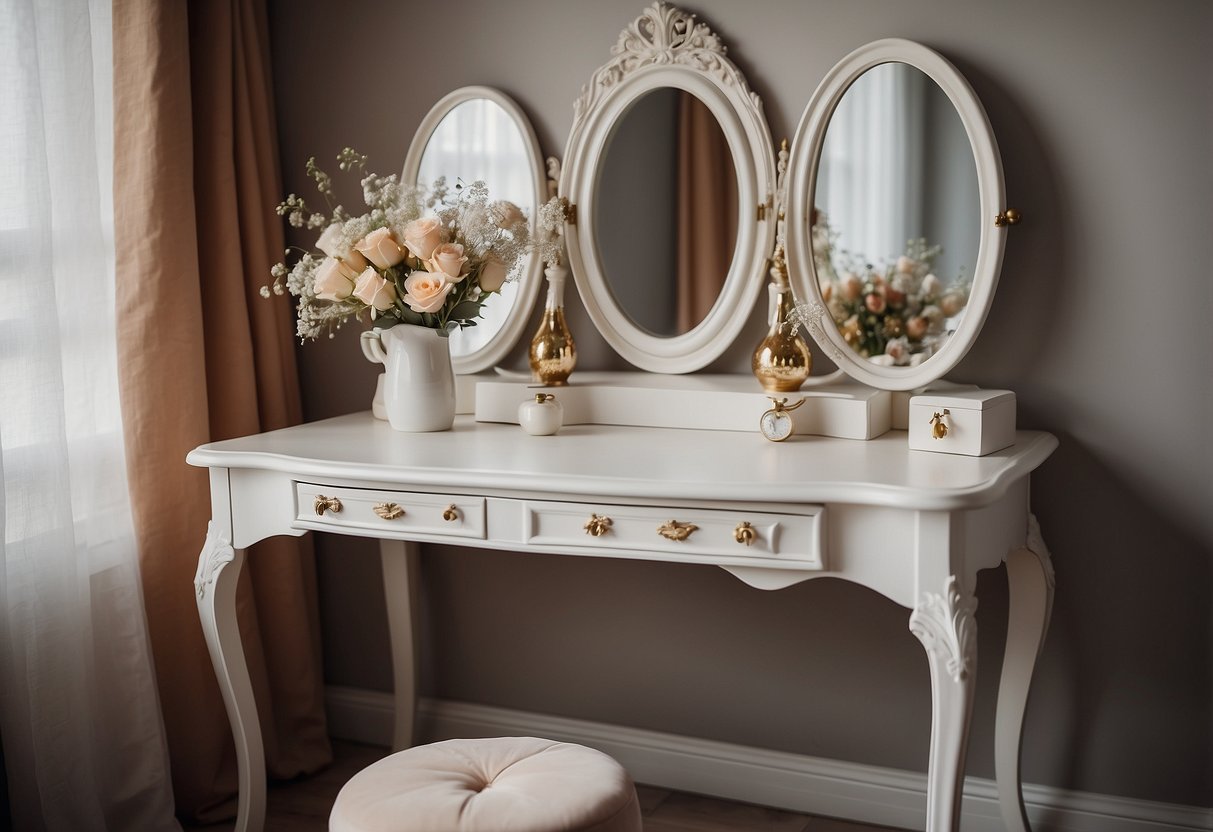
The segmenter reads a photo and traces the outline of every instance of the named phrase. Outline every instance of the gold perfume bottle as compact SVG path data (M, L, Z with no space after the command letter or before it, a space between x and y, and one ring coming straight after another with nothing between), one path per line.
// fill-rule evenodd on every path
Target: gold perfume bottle
M809 348L792 316L795 306L789 283L782 245L776 245L770 273L772 280L768 288L770 328L767 335L758 345L752 357L752 371L767 392L793 392L799 389L810 373L812 360Z
M569 272L566 268L558 264L544 269L548 284L548 291L543 318L539 328L531 341L529 352L529 361L534 380L546 386L564 386L576 363L576 348L571 332L565 320L563 304L564 286Z

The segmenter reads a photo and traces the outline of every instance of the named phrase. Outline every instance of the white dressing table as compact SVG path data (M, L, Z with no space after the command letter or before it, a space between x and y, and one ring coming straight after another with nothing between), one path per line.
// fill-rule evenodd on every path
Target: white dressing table
M408 558L419 542L452 542L502 551L539 551L579 556L659 560L720 566L758 589L777 589L811 578L833 576L864 584L909 610L908 625L926 649L932 682L933 706L926 825L933 832L956 830L976 673L975 573L1007 562L1011 618L996 717L996 766L1001 809L1008 830L1026 831L1018 778L1021 728L1032 670L1047 624L1053 589L1052 567L1028 507L1029 476L1057 447L1052 435L1021 431L1014 446L983 458L911 451L901 430L867 441L798 436L782 444L767 443L755 433L584 425L566 428L556 437L530 437L513 425L477 423L462 415L451 432L400 434L366 412L254 436L203 445L188 456L190 464L210 468L212 519L196 576L197 604L236 740L240 790L237 831L262 829L267 789L261 735L235 616L235 589L247 547L268 536L319 531L381 538L396 684L396 747L411 743L415 698ZM664 538L657 529L671 520L698 526L681 540Z

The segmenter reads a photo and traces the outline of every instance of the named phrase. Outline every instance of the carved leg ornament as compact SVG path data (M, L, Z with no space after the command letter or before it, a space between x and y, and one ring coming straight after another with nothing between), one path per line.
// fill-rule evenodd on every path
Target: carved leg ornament
M239 793L240 797L235 832L246 832L263 829L266 803L266 783L263 747L250 680L236 617L235 600L237 582L244 562L244 550L235 550L226 536L214 523L210 523L195 578L198 610L207 646L229 717L237 755Z
M1029 514L1026 547L1012 552L1007 557L1009 608L1008 630L996 712L995 741L995 766L1001 814L1008 832L1028 832L1029 826L1022 800L1020 763L1023 723L1029 689L1036 660L1041 649L1050 619L1055 585L1054 569L1035 517Z
M949 576L945 582L943 594L925 593L910 617L909 628L923 645L927 653L932 683L932 726L928 777L927 832L952 832L959 828L959 813L963 787L965 757L976 675L976 600L971 593L964 592L957 576Z

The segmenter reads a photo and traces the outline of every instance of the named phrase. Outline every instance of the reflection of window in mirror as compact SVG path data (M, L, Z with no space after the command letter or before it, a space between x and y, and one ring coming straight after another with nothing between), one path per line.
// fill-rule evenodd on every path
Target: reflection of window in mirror
M972 276L981 235L976 168L968 136L956 110L943 91L927 75L909 64L885 63L868 70L849 88L831 117L823 145L815 202L838 237L837 247L872 265L888 264L906 251L907 240L923 238L942 247L933 264L934 272L945 282L967 281Z
M475 99L459 103L444 117L427 142L419 165L418 182L429 184L442 175L452 189L459 181L466 184L484 180L492 200L505 199L521 207L529 217L534 217L534 185L524 139L516 123L500 105L487 99ZM516 281L504 285L500 297L493 298L482 307L482 316L475 326L458 330L451 335L451 347L454 355L468 355L481 348L494 337L508 317L518 289Z
M596 200L596 235L606 274L618 303L637 325L659 336L683 335L696 327L712 310L731 266L736 243L738 214L737 177L730 148L716 117L698 98L681 90L665 87L642 96L620 121L609 142L599 173Z

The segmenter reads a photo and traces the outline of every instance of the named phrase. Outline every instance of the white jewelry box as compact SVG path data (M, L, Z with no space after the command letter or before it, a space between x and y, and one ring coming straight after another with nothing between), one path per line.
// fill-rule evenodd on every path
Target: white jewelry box
M910 398L908 436L910 449L975 456L983 456L1014 444L1016 425L1016 402L1014 392L1006 390L970 390L929 393Z

